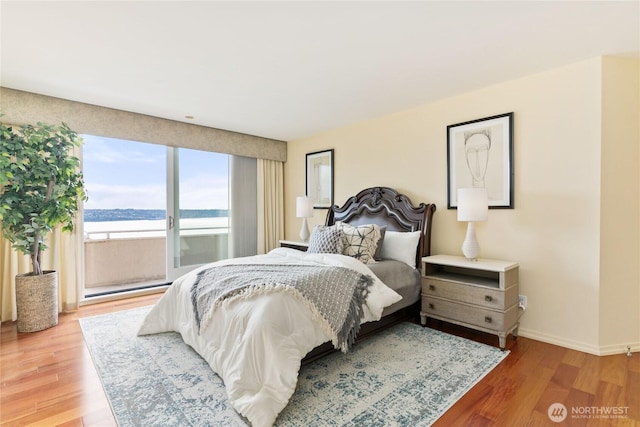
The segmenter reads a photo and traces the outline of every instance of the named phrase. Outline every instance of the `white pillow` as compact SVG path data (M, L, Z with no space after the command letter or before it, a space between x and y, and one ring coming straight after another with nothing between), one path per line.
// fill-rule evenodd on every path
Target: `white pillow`
M382 243L381 256L382 259L389 259L401 261L412 267L415 267L417 246L419 242L421 231L409 232L396 232L387 230L384 239Z

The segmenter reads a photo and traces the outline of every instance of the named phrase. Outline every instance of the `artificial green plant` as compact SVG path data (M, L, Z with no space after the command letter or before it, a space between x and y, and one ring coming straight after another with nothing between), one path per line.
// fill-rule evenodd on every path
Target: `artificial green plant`
M74 219L81 203L87 199L84 184L83 176L79 168L79 159L73 155L73 147L82 145L82 138L64 123L60 125L52 125L41 123L17 127L0 123L0 184L3 188L0 192L0 224L3 234L11 243L13 248L29 256L31 260L33 275L42 275L41 256L46 247L46 235L57 226L61 224L63 231L72 231L74 227Z

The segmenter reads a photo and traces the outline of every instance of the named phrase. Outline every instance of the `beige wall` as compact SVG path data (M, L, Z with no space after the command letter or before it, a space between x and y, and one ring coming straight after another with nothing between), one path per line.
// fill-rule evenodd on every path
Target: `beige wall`
M602 189L619 186L623 177L616 175L601 182L601 167L608 171L608 155L618 155L617 145L602 146L617 135L610 129L609 108L603 113L602 88L609 89L617 78L632 79L634 71L626 64L610 65L625 71L609 71L609 59L594 59L508 82L362 123L334 130L289 143L285 173L286 239L296 240L301 222L295 216L295 196L305 193L304 165L306 153L333 148L335 152L335 202L339 204L364 187L380 185L394 187L417 201L435 202L438 207L434 220L432 253L459 254L467 224L456 222L455 210L447 210L446 125L514 111L515 210L491 210L487 222L476 224L482 257L517 261L520 265L520 293L528 296L528 308L521 322L521 335L598 354L602 353L601 343L609 351L623 351L627 344L640 347L638 306L627 303L628 313L608 319L622 295L635 295L634 301L638 303L638 256L623 265L619 277L636 278L635 282L613 280L601 285L601 271L619 270L619 263L601 257L601 250L610 250L610 244L601 246L601 214ZM610 226L602 227L607 238L628 225L636 230L635 243L627 235L625 241L616 244L621 249L637 252L638 220L630 221L629 215L616 215ZM638 167L637 140L630 136L625 143ZM637 178L627 184L637 207L640 183ZM317 211L311 225L323 223L325 210ZM616 296L608 297L608 290L616 287ZM601 338L600 327L609 335ZM612 99L616 108L623 102ZM637 85L637 61L633 62L635 69Z
M629 337L640 337L640 242L640 191L637 184L640 179L638 158L640 154L640 62L622 58L606 58L603 62L602 95L602 174L600 272L600 345L605 351L614 350L621 343L631 344Z

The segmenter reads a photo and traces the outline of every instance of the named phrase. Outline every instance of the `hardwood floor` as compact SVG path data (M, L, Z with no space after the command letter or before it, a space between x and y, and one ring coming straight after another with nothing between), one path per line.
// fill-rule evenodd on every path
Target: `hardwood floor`
M630 357L625 355L597 356L521 337L515 340L510 335L506 346L511 352L507 358L481 381L439 419L435 426L538 426L557 425L580 426L640 426L640 353L635 353ZM494 345L498 344L497 337L448 324L431 321L430 326L457 335ZM547 411L553 403L561 403L567 408L568 416L562 423L551 422ZM626 418L607 418L594 412L615 411L626 412Z
M640 426L640 354L599 357L521 337L514 341L510 336L506 347L512 352L498 367L494 369L437 421L436 427L461 426L534 426L557 425L586 426ZM6 322L1 325L0 376L0 426L115 426L116 424L88 351L85 346L77 318L90 316L153 304L160 295L148 295L135 298L82 307L79 311L61 315L58 326L38 333L17 334L14 323ZM431 320L431 327L497 346L497 337ZM552 423L546 413L552 403L562 403L570 413L563 423ZM626 412L624 419L589 418L585 412L609 411L613 409ZM580 418L572 418L572 411L581 411Z

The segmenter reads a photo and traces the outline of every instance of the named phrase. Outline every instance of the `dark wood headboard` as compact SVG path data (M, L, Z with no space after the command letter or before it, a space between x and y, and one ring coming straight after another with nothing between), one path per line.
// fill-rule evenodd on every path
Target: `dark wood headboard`
M332 225L337 221L345 222L355 226L367 224L376 224L380 226L386 225L388 230L406 232L421 231L421 236L416 253L416 268L421 269L421 258L430 254L432 217L436 209L435 204L420 203L416 208L407 196L399 193L393 189L386 187L372 187L363 190L348 199L343 206L333 205L329 210L325 224Z

